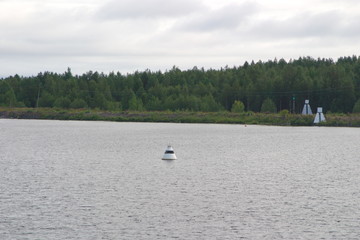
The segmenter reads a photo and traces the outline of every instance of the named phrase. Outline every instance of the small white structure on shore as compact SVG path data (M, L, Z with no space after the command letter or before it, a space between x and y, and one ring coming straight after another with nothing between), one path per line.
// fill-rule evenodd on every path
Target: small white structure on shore
M322 122L325 122L326 121L325 117L323 113L322 107L318 107L317 110L317 112L314 120L314 124Z
M305 102L302 113L304 115L312 115L312 111L310 106L309 104L309 100L305 100Z

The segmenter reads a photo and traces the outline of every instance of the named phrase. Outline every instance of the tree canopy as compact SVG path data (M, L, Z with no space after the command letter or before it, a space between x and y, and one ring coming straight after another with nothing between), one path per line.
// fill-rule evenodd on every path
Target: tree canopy
M244 112L245 108L244 104L240 101L239 100L235 100L235 101L232 106L231 111L231 112L235 112L239 113Z
M360 98L360 57L353 56L340 58L336 61L329 59L314 59L310 57L302 57L287 62L283 59L264 62L250 63L246 62L241 66L227 67L216 70L212 69L196 68L181 71L177 66L164 72L146 70L124 75L119 72L111 72L107 74L89 71L81 75L73 75L70 68L63 73L43 72L36 76L26 77L16 75L0 79L0 106L13 107L48 107L71 108L96 108L106 110L132 110L137 111L152 110L176 110L213 112L226 110L230 111L236 101L243 103L245 111L261 112L265 100L274 104L276 111L287 109L293 112L301 112L305 99L309 99L314 111L318 106L327 111L348 113L359 108L354 105Z
M264 100L261 107L261 112L268 113L276 113L276 106L273 101L269 98L268 98Z

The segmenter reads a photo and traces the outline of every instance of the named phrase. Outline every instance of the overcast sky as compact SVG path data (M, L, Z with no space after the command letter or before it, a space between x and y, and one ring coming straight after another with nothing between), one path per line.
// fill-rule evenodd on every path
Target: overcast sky
M264 61L283 58L287 60L306 56L336 59L341 56L360 55L360 1L356 0L190 0L0 0L0 78L16 74L30 76L46 71L64 73L69 66L73 73L81 74L90 70L102 72L119 71L124 74L147 69L154 71L171 69L174 65L183 70L198 67L218 69L227 65L230 67L242 65L245 61Z

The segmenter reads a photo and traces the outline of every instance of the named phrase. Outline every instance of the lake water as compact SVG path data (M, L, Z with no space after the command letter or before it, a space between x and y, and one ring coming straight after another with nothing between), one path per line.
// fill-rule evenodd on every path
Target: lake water
M1 119L0 124L0 239L81 239L85 240L98 239L360 239L360 128L287 127L199 124L130 123L65 121L19 120ZM160 160L168 143L173 145L178 160L172 161Z

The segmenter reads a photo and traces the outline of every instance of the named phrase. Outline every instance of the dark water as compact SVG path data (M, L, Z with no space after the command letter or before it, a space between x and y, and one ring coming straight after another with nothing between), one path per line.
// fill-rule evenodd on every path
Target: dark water
M11 120L0 120L0 239L185 239L360 239L360 128L278 127L227 125L171 124ZM178 157L176 161L160 161L168 142L172 144Z

